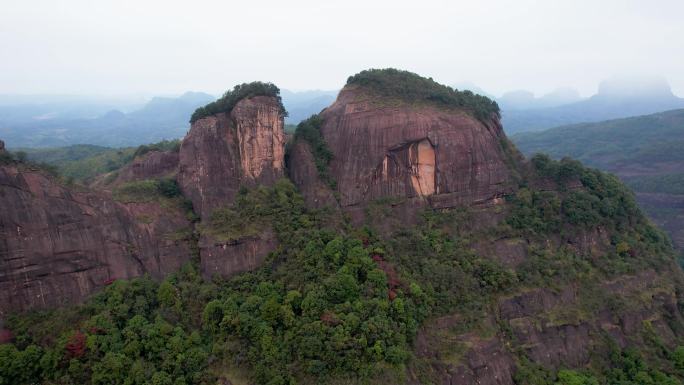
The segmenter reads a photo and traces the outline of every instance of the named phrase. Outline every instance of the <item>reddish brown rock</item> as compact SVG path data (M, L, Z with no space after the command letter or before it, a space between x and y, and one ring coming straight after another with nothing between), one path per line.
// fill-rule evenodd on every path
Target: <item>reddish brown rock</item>
M305 199L307 206L319 208L322 207L337 207L337 202L330 187L323 182L319 176L309 144L301 139L293 143L289 153L290 163L288 169L290 178L299 189Z
M139 180L150 179L155 179L173 177L177 174L178 169L179 157L177 152L169 151L151 151L137 157L130 163L120 169L115 183L122 183Z
M283 117L279 101L275 97L258 96L239 101L229 114L221 113L200 119L193 123L190 131L182 143L179 156L180 163L178 181L185 196L192 200L195 210L205 222L214 209L232 204L237 193L241 187L252 187L258 185L271 185L284 175L284 147L285 141ZM207 234L202 234L199 243L203 276L210 277L216 274L226 277L241 271L250 270L259 266L267 254L275 248L276 242L275 234L267 230L257 238L244 239L229 243L219 242Z
M428 322L420 329L415 342L415 351L417 356L423 360L429 362L431 371L429 375L433 383L449 385L465 385L476 384L499 385L514 385L513 376L517 367L512 354L507 350L499 336L483 338L474 333L468 333L461 335L455 335L451 330L458 327L461 320L458 316L444 316ZM413 378L411 383L422 384L413 373L414 369L410 367L409 372ZM484 321L493 327L493 318ZM466 352L457 353L467 346Z
M362 205L375 199L388 196L406 198L435 207L451 207L456 205L489 202L512 190L511 174L501 143L506 139L498 118L494 116L482 122L463 110L438 108L430 105L416 105L384 103L367 95L363 88L346 86L340 93L336 101L321 113L323 121L321 133L333 155L330 172L336 182L341 206L347 208ZM309 201L322 199L312 195L309 185L317 182L303 178L310 173L311 166L305 156L293 151L292 174L299 188L306 194Z
M184 195L191 199L196 211L205 219L215 208L227 205L233 202L235 195L241 186L270 185L284 175L284 145L283 118L278 100L272 97L258 96L238 102L230 114L222 113L200 119L193 123L190 131L182 143L179 155L180 167L178 181Z
M207 235L202 236L199 243L201 255L201 268L202 274L205 279L209 279L216 275L220 277L227 277L242 272L253 270L259 267L263 263L266 256L277 247L278 244L274 232L267 230L258 236L245 238L229 242L220 242Z
M189 224L181 213L175 214L155 203L147 203L122 205L103 195L88 191L74 191L62 186L40 172L22 169L15 166L0 167L0 278L0 319L9 311L51 307L80 301L113 279L123 279L148 274L159 279L177 269L192 256L187 243L178 240L177 234L187 230Z

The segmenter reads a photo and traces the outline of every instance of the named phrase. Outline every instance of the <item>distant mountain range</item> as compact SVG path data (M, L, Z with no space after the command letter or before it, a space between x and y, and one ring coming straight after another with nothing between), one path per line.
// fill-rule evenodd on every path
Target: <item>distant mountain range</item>
M178 97L155 97L145 103L140 99L109 99L78 96L24 96L0 95L0 135L6 140L8 147L52 147L76 144L89 144L113 147L135 146L142 144L183 137L189 127L189 117L195 109L214 100L215 96L198 92L188 92ZM582 98L577 91L570 88L562 88L537 98L532 92L521 90L509 92L496 99L502 109L504 130L509 134L527 131L535 131L569 124L598 121L653 113L684 107L684 100L674 95L666 81L649 79L638 81L611 80L601 83L597 94L588 98ZM329 106L337 97L337 90L316 90L296 92L281 89L283 102L289 114L284 122L293 125ZM455 85L459 89L469 89L477 93L492 97L478 87L468 83Z
M66 104L67 108L62 108L65 104L56 103L50 104L29 103L18 105L5 105L0 107L0 136L6 139L7 145L13 147L48 147L63 146L82 143L113 147L134 146L143 143L157 142L161 140L179 138L185 134L189 126L188 118L196 108L214 100L213 96L204 93L188 92L178 97L155 97L138 109L128 113L115 109L104 112L100 111L108 104L86 103ZM73 110L72 105L79 108L79 114L68 112ZM101 113L95 117L89 116Z
M215 100L214 96L199 92L187 92L179 97L155 97L142 105L140 101L124 100L109 100L94 98L66 96L35 96L37 97L0 95L0 135L6 142L8 146L13 148L38 147L56 147L77 144L88 144L112 147L124 147L156 142L167 139L175 139L184 136L189 127L189 118L196 108ZM331 104L338 91L314 91L294 92L283 89L282 94L283 102L289 113L286 123L295 124ZM124 111L116 106L125 106Z
M546 153L555 158L570 157L577 159L588 165L615 173L636 191L638 201L656 223L668 231L679 248L684 251L684 150L684 109L670 111L643 116L560 127L538 132L519 133L511 137L521 151L528 156L540 152Z
M535 99L531 93L523 92L510 93L497 100L503 111L503 124L506 132L510 134L527 131L536 131L559 126L578 123L593 122L648 114L680 108L684 108L684 99L674 95L666 81L659 79L647 79L635 81L615 80L601 82L597 94L585 99L579 98L579 94L568 89L555 92L540 98Z
M287 90L281 90L281 95L283 103L289 115L285 120L285 124L296 124L312 115L317 113L331 104L337 96L338 90L326 91L317 90L311 91L294 92Z

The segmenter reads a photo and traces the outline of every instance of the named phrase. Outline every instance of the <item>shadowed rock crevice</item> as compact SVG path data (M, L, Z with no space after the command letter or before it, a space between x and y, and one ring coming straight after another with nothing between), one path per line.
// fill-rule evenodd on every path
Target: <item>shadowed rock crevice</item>
M437 179L436 150L428 138L403 144L389 150L375 172L370 183L372 197L392 196L412 198L413 197L426 197L437 193Z

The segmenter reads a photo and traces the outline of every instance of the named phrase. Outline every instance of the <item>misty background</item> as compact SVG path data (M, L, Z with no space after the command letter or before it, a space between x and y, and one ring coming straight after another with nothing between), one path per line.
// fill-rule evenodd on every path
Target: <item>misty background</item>
M10 148L59 146L82 143L119 147L182 137L189 127L188 118L194 109L214 99L237 84L257 80L273 82L281 88L290 124L294 124L330 104L348 76L368 68L392 67L409 70L461 89L469 89L496 99L503 110L504 127L509 134L571 124L640 115L684 107L680 94L684 96L684 51L682 47L684 2L678 1L503 1L356 1L334 2L298 1L227 2L199 0L190 7L186 1L60 1L3 1L0 17L0 48L6 55L0 63L0 136Z

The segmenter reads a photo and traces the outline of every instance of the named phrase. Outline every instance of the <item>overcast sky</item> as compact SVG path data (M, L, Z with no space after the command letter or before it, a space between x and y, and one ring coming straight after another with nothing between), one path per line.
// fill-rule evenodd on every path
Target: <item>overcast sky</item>
M684 0L491 0L420 0L408 1L394 0L230 1L184 0L0 0L0 93L119 94L172 94L192 90L218 94L237 83L254 80L271 81L286 89L335 89L341 87L348 76L366 68L396 67L413 71L447 84L471 82L494 94L516 89L527 89L540 94L561 86L576 87L584 96L595 92L599 81L612 76L652 75L666 77L676 94L684 95Z

